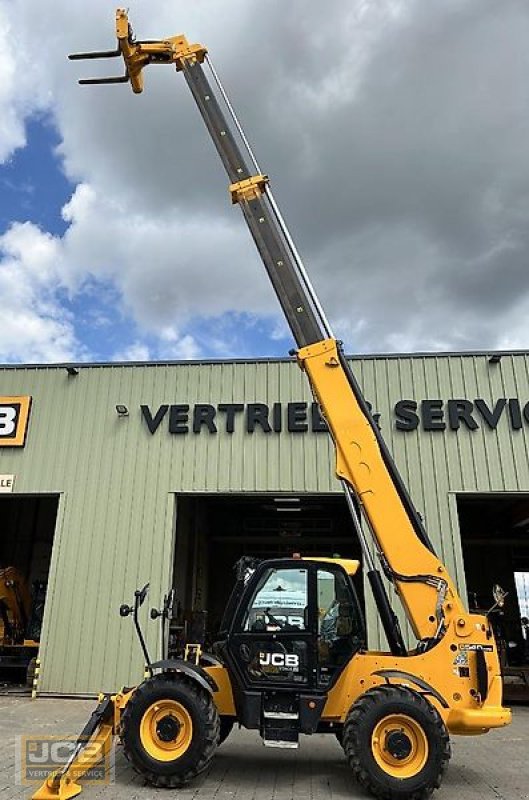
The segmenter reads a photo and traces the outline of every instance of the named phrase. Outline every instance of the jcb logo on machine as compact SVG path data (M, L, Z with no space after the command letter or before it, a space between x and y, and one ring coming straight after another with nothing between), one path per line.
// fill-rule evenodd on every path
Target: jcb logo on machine
M24 447L26 435L31 404L31 396L15 396L13 397L0 397L0 447Z
M295 671L299 671L299 658L296 654L280 653L276 652L268 653L259 652L259 664L263 667L280 667Z

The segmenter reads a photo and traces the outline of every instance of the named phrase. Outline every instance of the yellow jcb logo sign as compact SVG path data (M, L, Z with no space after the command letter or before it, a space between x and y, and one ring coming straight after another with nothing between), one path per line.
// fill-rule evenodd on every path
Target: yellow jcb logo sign
M26 435L31 404L31 396L15 396L13 397L0 397L0 447L16 447L24 446Z

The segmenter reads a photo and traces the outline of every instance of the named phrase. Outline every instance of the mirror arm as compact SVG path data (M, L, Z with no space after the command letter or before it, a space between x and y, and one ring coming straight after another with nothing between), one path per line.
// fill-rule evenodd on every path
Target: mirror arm
M135 628L138 636L143 653L147 670L151 678L153 675L152 664L148 651L141 627L139 623L138 615L139 609L145 600L149 586L147 583L142 590L136 590L133 616Z

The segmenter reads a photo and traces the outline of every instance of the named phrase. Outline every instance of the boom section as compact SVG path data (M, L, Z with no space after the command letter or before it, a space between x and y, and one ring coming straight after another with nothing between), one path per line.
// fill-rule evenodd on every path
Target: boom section
M229 125L201 64L197 61L186 61L182 67L183 74L224 166L230 181L230 192L233 204L238 203L257 247L277 297L298 347L312 344L325 338L326 333L298 274L291 251L280 230L267 198L268 176L255 173L249 166L236 138Z

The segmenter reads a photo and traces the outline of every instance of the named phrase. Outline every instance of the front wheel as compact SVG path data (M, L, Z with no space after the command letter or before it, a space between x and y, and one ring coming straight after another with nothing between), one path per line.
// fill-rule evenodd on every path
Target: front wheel
M447 730L438 712L423 696L412 690L401 686L385 685L370 690L360 697L350 710L345 722L343 732L343 747L355 777L363 787L382 800L424 800L439 786L450 757L450 745Z
M208 766L215 751L219 735L219 716L211 696L204 689L188 678L179 676L157 675L139 684L129 700L121 716L120 735L126 757L149 784L156 787L175 788L183 786L188 783Z

